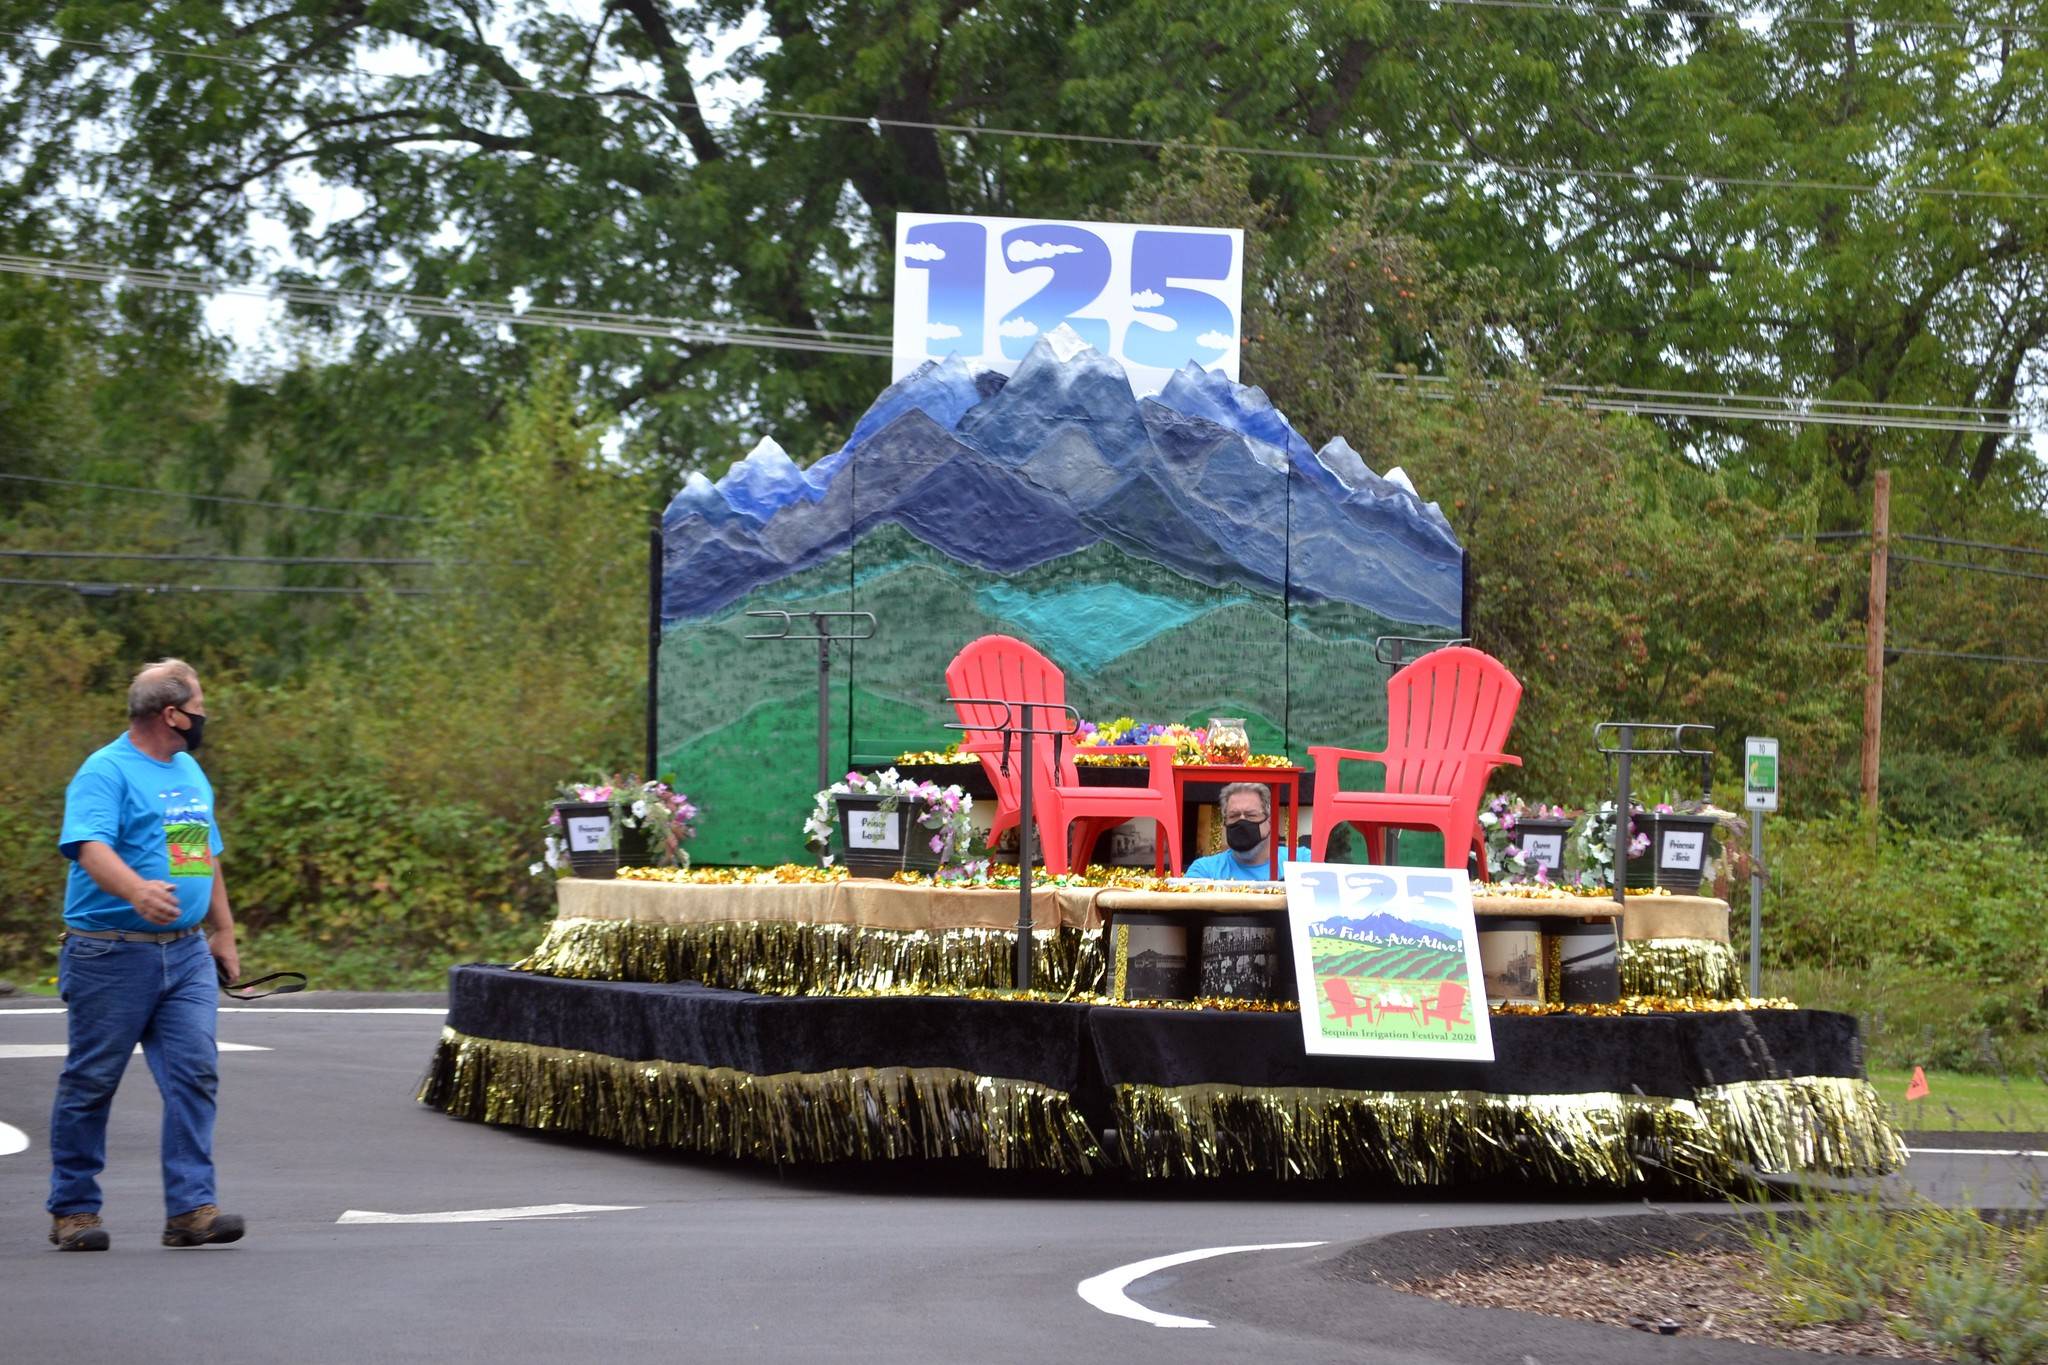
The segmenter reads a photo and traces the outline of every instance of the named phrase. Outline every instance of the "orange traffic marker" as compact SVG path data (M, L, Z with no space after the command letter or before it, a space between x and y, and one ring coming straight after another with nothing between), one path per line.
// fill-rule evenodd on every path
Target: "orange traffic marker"
M1909 1101L1921 1099L1929 1094L1929 1087L1922 1067L1915 1066L1904 1096Z

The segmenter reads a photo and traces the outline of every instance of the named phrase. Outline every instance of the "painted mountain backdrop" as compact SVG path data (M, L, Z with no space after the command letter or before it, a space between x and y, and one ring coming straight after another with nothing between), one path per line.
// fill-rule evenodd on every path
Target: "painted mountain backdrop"
M884 391L841 448L803 470L767 440L716 483L694 475L665 512L660 752L705 811L691 854L702 863L773 862L802 857L800 827L815 786L816 646L743 638L768 628L747 610L861 610L877 618L873 640L834 648L830 718L835 766L880 766L900 751L945 746L944 665L971 638L996 631L1027 639L1067 670L1069 698L1087 717L1206 722L1211 714L1247 717L1256 750L1300 753L1309 742L1370 746L1382 737L1385 672L1372 658L1379 635L1454 636L1462 624L1463 552L1437 507L1422 500L1398 471L1375 475L1340 438L1315 451L1257 391L1189 366L1155 399L1137 400L1116 363L1057 331L1042 339L1012 378L972 374L956 359L927 364Z

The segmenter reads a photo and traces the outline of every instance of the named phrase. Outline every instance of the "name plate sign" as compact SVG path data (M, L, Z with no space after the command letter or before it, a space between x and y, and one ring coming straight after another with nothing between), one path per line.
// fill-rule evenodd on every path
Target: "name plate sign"
M846 811L846 838L848 848L897 852L900 848L899 813L894 811L866 810Z
M565 819L569 851L578 853L607 851L611 848L611 821L609 816L576 816Z
M1706 835L1700 832L1668 831L1663 834L1659 862L1660 866L1688 870L1700 870L1703 866Z

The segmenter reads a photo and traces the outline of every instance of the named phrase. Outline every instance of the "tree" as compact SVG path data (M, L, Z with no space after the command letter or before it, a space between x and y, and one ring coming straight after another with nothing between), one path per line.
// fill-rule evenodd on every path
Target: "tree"
M2038 281L2048 259L2044 95L2039 26L2015 27L2001 0L1879 0L1856 20L1795 8L1762 25L1682 14L1436 7L1400 0L1344 5L1027 0L685 6L618 0L589 18L454 0L285 0L270 9L189 7L144 11L93 0L47 15L13 0L6 28L54 27L87 47L4 39L23 76L0 138L20 176L0 200L0 229L142 258L252 265L249 215L268 211L294 227L300 252L351 284L401 284L430 293L813 329L884 333L891 216L901 208L1085 216L1152 177L1152 150L1118 143L952 134L921 124L1252 145L1294 155L1255 162L1254 185L1279 210L1281 254L1351 205L1368 177L1403 232L1431 243L1457 272L1490 265L1530 304L1502 341L1554 357L1557 377L1681 390L1785 392L1842 400L2002 406L2029 399L2048 334ZM748 428L777 430L797 452L824 447L882 384L871 358L585 335L574 351L585 379L673 469L722 466ZM2008 437L1830 428L1802 436L1709 415L1668 419L1683 443L1768 495L1791 479L1829 489L1824 519L1846 521L1875 462L1921 467L1989 487L2024 448ZM508 377L525 373L520 339L481 334L457 321L367 325L371 347ZM755 83L730 117L713 117L695 57L750 24L718 76ZM317 222L296 192L309 174L359 195L361 210Z

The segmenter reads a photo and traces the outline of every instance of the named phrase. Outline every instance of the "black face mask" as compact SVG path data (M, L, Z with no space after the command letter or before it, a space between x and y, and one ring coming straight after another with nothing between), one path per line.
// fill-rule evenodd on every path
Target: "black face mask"
M186 715L191 724L189 729L177 732L183 737L188 752L195 752L201 749L207 716L201 714L185 711L180 707L181 712Z
M1234 852L1247 853L1258 847L1264 840L1259 821L1239 821L1226 823L1225 834L1228 845Z

